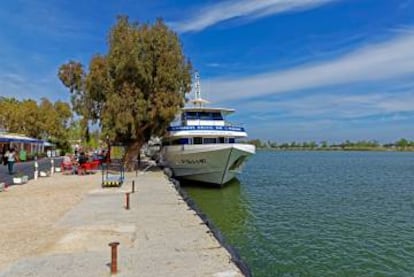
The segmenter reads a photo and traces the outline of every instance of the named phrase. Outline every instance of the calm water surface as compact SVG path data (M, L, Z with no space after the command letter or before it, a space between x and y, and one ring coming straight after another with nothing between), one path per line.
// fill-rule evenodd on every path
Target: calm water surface
M199 187L189 187L185 188L203 212L207 214L224 235L229 243L235 247L253 271L253 276L414 276L414 153L374 152L258 152L247 164L244 171L237 180L222 189L210 189Z

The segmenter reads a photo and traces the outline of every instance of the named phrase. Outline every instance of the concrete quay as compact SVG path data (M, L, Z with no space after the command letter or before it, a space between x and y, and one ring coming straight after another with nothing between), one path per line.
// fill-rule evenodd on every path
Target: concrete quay
M13 186L6 192L0 192L0 216L3 220L0 226L0 245L0 277L13 276L111 276L110 269L111 255L109 243L115 241L120 243L118 250L118 272L115 276L215 276L219 277L244 276L232 260L230 254L215 238L197 214L184 201L171 182L167 180L161 171L141 173L136 178L135 173L126 174L127 180L121 188L100 188L101 174L82 176L66 176L58 175L33 181L23 186ZM131 182L135 180L135 193L130 193L130 210L125 209L126 192L131 192Z

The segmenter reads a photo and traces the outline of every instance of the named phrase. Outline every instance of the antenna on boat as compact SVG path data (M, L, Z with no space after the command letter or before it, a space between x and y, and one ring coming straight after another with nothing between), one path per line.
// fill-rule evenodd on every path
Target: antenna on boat
M200 76L199 74L196 70L195 75L195 99L201 99L201 93Z
M191 101L196 107L197 105L201 107L202 106L205 104L210 103L206 100L201 98L201 93L200 76L197 70L194 75L194 86L195 98Z

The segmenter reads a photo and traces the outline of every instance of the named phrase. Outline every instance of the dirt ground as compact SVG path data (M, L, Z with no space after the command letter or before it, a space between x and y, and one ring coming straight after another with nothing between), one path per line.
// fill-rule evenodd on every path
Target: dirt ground
M83 176L79 176L73 175L65 176L58 173L51 177L40 178L37 180L30 180L27 184L11 186L6 192L0 192L0 271L13 262L24 257L36 255L42 253L63 234L66 230L52 227L61 217L80 201L87 192L100 186L100 178L99 174Z

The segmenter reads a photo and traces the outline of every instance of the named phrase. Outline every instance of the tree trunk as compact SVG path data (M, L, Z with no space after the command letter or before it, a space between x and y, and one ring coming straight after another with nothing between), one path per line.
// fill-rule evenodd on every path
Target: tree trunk
M134 141L126 146L125 158L124 162L125 170L128 171L134 171L136 168L137 164L137 160L140 154L141 146L142 146L142 142L138 141Z

